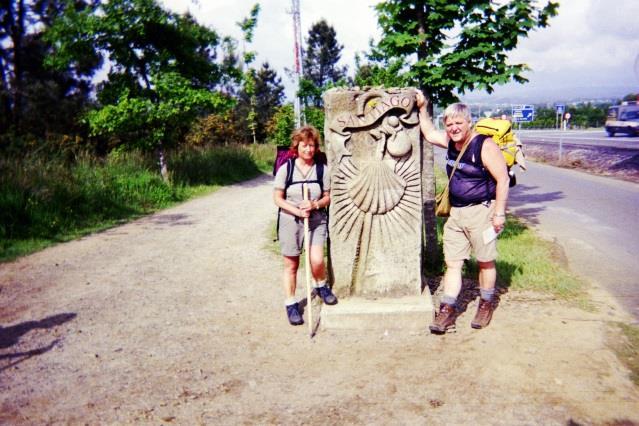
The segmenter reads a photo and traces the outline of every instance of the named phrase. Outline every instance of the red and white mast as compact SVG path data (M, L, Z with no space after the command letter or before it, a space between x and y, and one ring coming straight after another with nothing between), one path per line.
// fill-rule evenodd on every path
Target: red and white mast
M294 74L294 84L296 93L294 95L294 102L295 124L296 127L300 127L302 122L301 102L299 97L297 95L303 70L302 65L302 43L301 32L300 9L300 0L292 0L292 11L294 31L294 48L295 50L294 55L295 61Z

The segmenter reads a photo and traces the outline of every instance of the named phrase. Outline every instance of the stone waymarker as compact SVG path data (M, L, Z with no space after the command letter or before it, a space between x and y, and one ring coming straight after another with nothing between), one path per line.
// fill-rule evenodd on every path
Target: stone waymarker
M331 172L331 201L329 219L329 230L331 238L330 259L334 281L333 289L341 298L356 297L365 298L419 296L422 292L421 264L422 218L422 179L420 138L414 89L363 90L351 89L332 89L324 93L326 150ZM430 303L430 294L426 289L424 298Z

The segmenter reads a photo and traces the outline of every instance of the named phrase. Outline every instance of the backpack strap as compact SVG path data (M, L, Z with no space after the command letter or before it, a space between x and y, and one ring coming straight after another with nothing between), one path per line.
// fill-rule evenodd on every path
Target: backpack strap
M471 158L476 166L481 167L485 171L485 168L481 157L482 149L486 139L493 139L489 136L485 135L480 135L474 145L473 150L473 158Z
M284 196L286 199L286 194L288 187L292 184L293 180L294 166L295 157L292 157L288 159L286 164L287 168L287 173L285 183L284 192Z
M306 180L302 181L293 181L294 163L295 158L292 158L287 161L287 175L285 183L284 194L286 197L286 192L289 187L294 184L305 183L317 183L320 188L320 194L323 194L324 190L323 179L325 167L325 164L318 162L315 163L316 169L316 179L309 181Z
M291 185L293 176L294 166L295 157L291 157L286 160L287 173L285 181L284 194L284 198L286 199L287 188ZM282 209L278 208L276 228L276 235L274 241L279 241L279 232L280 218Z
M316 162L316 174L318 183L320 187L320 199L323 195L324 190L323 185L323 180L325 165L321 163Z
M487 139L494 141L492 137L486 135L482 135L483 137L482 139L476 141L473 153L475 155L476 165L480 166L484 173L486 177L485 190L486 188L486 194L487 198L489 194L489 185L488 180L493 178L489 171L485 167L483 161L481 157L481 153L483 148L483 146Z

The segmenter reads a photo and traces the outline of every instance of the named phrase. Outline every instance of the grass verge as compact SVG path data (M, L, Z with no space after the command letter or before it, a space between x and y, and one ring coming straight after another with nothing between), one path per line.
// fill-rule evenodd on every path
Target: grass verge
M630 371L630 377L634 384L639 386L639 326L621 323L615 323L611 326L618 328L619 339L611 343L611 346L619 359Z
M276 147L269 145L216 147L201 149L184 149L170 154L168 159L172 182L166 184L160 176L153 157L144 153L115 151L105 158L98 158L84 153L73 157L36 154L0 158L0 261L7 261L42 249L56 243L66 241L122 223L215 190L221 186L249 179L272 169Z

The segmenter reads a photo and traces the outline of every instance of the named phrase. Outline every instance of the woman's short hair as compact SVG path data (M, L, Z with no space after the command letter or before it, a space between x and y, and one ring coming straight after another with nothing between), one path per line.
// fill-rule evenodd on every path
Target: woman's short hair
M304 140L310 140L314 142L316 150L316 154L320 152L320 133L315 127L310 125L306 125L297 129L292 132L291 137L291 143L290 150L293 154L297 154L297 151L299 143Z
M470 122L472 121L471 113L470 109L466 104L462 103L453 103L446 108L443 115L444 124L448 118L452 119L457 117L461 117L466 120Z

